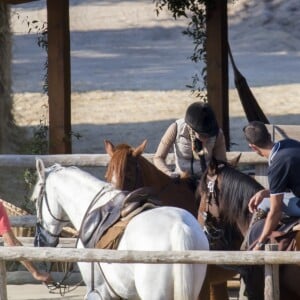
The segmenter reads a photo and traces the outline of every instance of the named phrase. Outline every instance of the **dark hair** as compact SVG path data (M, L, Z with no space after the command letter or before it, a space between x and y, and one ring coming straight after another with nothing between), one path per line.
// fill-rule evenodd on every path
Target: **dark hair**
M193 103L187 108L185 116L185 122L195 131L200 134L205 134L209 136L215 136L219 133L219 129L215 115L213 111L210 106L206 103L202 102L196 102L194 103Z
M259 147L264 147L268 145L271 141L271 136L267 129L267 128L263 122L257 121L253 121L246 125L243 129L243 130L245 137L249 144L253 144Z

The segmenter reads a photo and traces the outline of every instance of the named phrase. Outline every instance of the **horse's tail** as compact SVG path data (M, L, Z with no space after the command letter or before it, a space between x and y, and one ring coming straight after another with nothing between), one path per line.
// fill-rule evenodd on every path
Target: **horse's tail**
M173 264L174 291L174 295L173 299L175 300L198 299L200 292L206 273L206 265L202 264ZM201 230L199 225L196 220L193 220L192 219L192 224L183 223L176 223L172 230L172 251L198 250L208 250L209 248L207 239L203 231Z

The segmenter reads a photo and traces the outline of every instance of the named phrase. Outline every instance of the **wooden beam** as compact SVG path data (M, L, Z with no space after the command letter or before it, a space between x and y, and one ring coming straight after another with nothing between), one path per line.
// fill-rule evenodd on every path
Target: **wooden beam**
M64 154L56 155L20 155L10 154L8 155L0 155L0 167L25 168L35 168L37 158L42 159L44 163L47 167L52 165L58 163L64 166L92 167L106 167L110 159L109 154L70 154L62 155ZM242 153L241 157L239 161L239 165L267 165L267 160L252 151L250 152L227 152L226 155L228 160L231 160L235 158L241 153ZM167 157L167 164L174 164L175 162L174 154L170 153ZM153 162L154 153L144 153L143 156L150 161Z
M231 149L230 148L229 121L228 86L228 52L227 48L228 34L227 5L227 0L217 0L213 1L210 1L207 7L207 42L206 46L207 56L207 79L208 101L215 113L220 127L223 129L225 135L227 150Z
M7 4L11 4L14 5L19 4L32 2L37 1L39 0L1 0L1 2L3 2Z
M48 83L49 105L49 152L52 154L56 154L71 153L71 106L70 61L70 43L69 20L69 0L47 0L48 28Z

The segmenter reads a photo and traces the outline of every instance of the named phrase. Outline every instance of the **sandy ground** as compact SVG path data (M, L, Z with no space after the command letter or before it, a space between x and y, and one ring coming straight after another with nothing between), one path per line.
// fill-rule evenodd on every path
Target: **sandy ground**
M45 300L56 299L77 300L82 300L86 292L86 287L82 286L77 288L71 292L64 295L49 293L49 292L45 286L41 284L26 284L22 285L8 285L7 292L8 300Z
M116 143L126 142L134 146L148 139L147 152L154 152L165 129L175 119L183 116L187 106L196 100L186 86L191 83L193 75L201 70L202 66L193 64L189 59L193 51L192 41L181 33L185 28L188 21L182 19L174 21L168 12L164 11L157 18L152 1L140 0L121 1L70 0L71 54L72 110L72 129L75 134L80 134L82 138L73 140L73 153L104 153L103 140L109 139ZM271 123L282 124L300 124L300 0L283 1L239 0L228 5L229 25L229 39L236 63L247 80L257 100ZM47 120L47 98L41 93L43 81L45 54L36 44L37 35L33 31L28 35L27 21L37 20L41 25L46 19L46 0L15 6L12 10L13 48L13 70L14 116L17 125L25 129L27 133L17 143L21 146L30 137L32 128L39 124L40 120ZM248 150L241 134L241 129L247 122L233 82L232 70L230 68L230 91L229 96L231 150ZM16 204L24 202L23 170L2 169L0 173L0 195L6 200ZM36 291L28 299L53 299L42 286L36 287L25 286L30 291ZM10 286L9 291L11 300L25 299L22 294L23 287ZM77 295L66 299L82 299L82 294Z

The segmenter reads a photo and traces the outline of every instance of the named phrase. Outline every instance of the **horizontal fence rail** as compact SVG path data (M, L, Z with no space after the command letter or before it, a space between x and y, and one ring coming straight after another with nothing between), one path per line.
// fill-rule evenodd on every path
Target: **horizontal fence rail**
M65 166L72 166L70 165L93 167L104 167L108 165L109 159L109 154L66 154L44 155L20 155L11 154L7 155L0 155L0 166L5 167L35 168L36 158L42 159L45 165L49 166L55 163L58 163ZM236 157L241 153L242 154L239 163L240 165L255 164L266 164L267 160L259 156L253 152L227 152L227 159L230 160ZM170 153L167 158L167 164L174 164L174 154ZM142 155L152 162L154 154L152 153L146 153Z
M56 248L43 247L41 248L16 246L18 247L0 247L0 260L8 261L15 260L43 261L70 262L91 262L114 263L139 263L154 264L161 263L165 264L182 263L216 264L227 265L254 265L277 264L300 264L300 252L296 251L217 251L138 251L116 250L92 249Z
M0 155L0 167L27 168L35 168L36 160L38 158L42 159L46 167L50 166L56 163L66 166L91 167L107 167L110 158L108 154L66 154L44 155L18 155L12 154L10 155ZM267 164L267 160L254 152L227 152L226 154L229 161L241 154L238 165L241 166L252 166L254 170L256 180L261 183L264 187L268 188L268 183L266 175ZM170 165L174 165L174 153L170 153L167 157L166 162ZM143 156L153 163L153 153L152 153L144 153Z

